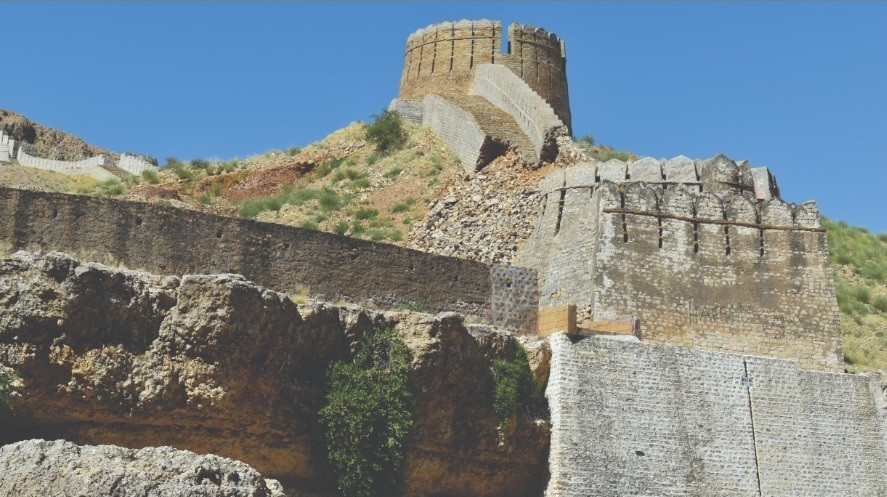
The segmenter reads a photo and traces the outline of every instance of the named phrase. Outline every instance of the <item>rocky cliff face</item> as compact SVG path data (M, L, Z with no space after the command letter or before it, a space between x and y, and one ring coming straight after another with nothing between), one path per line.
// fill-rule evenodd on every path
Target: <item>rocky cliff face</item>
M517 345L513 337L482 326L468 325L456 314L382 313L351 306L339 307L319 302L298 307L287 296L252 284L235 275L159 276L80 262L59 253L36 255L21 252L0 263L0 364L14 367L21 379L13 417L1 422L0 442L6 443L33 438L62 438L82 444L112 444L134 448L164 445L241 460L300 495L327 495L333 486L324 455L316 414L324 399L326 366L333 360L348 358L361 334L374 327L393 327L412 351L415 422L407 456L407 495L496 496L539 495L545 482L548 435L547 413L525 413L501 427L492 408L491 358L512 356ZM538 379L544 379L545 349L531 349Z

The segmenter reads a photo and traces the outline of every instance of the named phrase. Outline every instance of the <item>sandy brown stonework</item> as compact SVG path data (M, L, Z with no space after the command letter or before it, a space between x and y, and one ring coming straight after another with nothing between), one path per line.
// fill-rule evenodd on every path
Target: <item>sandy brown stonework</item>
M347 360L361 335L371 328L391 327L403 338L411 353L414 424L407 445L406 496L538 496L545 481L548 435L547 412L521 413L503 427L492 406L491 359L514 357L517 345L512 335L480 325L465 325L461 316L450 313L433 315L404 312L383 312L319 303L298 307L287 297L232 275L159 276L77 261L57 252L41 256L20 252L0 265L0 362L16 370L22 381L15 407L16 416L0 421L0 444L33 438L61 438L81 444L112 444L134 448L164 445L237 459L307 495L329 495L334 482L325 463L322 434L316 415L325 398L325 373L331 360ZM545 352L535 348L533 363L545 368Z
M371 301L386 306L411 303L433 311L456 310L479 316L488 316L491 286L489 276L490 266L467 260L438 256L386 244L370 242L317 231L178 209L160 205L84 196L0 188L0 240L15 249L33 248L71 252L91 260L120 262L127 267L144 269L161 273L236 273L280 291L294 291L306 287L314 294L333 300Z
M718 351L760 355L794 360L803 368L838 371L843 369L842 340L825 232L819 225L819 212L814 202L793 205L776 198L756 200L749 166L737 164L722 155L703 161L641 159L628 165L619 161L582 164L553 172L542 184L541 214L535 233L518 252L515 264L540 271L540 301L542 306L575 303L581 321L611 319L627 315L639 317L643 340Z

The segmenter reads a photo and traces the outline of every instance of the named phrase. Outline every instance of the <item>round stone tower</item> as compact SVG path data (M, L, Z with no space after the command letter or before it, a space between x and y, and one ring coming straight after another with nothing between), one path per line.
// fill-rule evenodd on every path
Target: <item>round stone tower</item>
M432 25L414 32L408 38L400 87L399 98L406 100L418 100L427 95L451 96L469 93L476 67L481 64L498 64L508 68L525 82L551 106L558 118L569 128L571 123L566 72L566 56L564 44L557 36L542 29L514 23L509 26L506 52L502 50L502 27L499 21L480 20L476 21L463 20Z

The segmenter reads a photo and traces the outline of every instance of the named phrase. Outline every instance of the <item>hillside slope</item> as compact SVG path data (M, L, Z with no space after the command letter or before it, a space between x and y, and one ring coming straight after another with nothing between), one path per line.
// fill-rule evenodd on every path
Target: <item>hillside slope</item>
M831 260L835 275L836 292L841 315L841 324L844 334L844 355L848 370L852 372L887 370L887 234L874 235L863 228L851 226L844 222L835 222L824 218L823 226L827 229Z
M38 156L51 159L70 160L78 160L102 154L116 156L110 151L87 143L78 137L66 132L48 127L31 121L21 114L5 109L0 109L0 130L4 131L14 139L24 143L33 145Z
M126 181L100 184L24 168L0 170L0 184L75 193L86 193L153 202L332 232L492 263L509 264L518 246L531 232L538 205L537 185L553 165L545 164L539 168L527 168L512 152L499 158L478 173L468 173L429 130L404 124L406 139L403 148L380 154L367 136L367 124L354 123L303 149L295 148L221 162L168 160L168 165L157 173ZM874 235L863 229L824 219L822 224L827 230L845 341L844 348L848 371L887 370L887 235ZM628 161L636 156L582 139L575 142L599 161L615 157Z

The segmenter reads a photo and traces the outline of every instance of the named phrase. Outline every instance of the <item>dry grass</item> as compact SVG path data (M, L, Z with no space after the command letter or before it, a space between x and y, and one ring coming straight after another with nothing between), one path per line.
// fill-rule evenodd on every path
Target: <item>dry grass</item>
M85 176L72 176L65 174L17 165L2 165L0 169L0 185L66 193L82 193L94 190L101 182L93 178Z
M366 124L354 123L301 150L274 151L242 159L223 162L196 163L180 162L173 168L163 168L151 182L138 178L122 183L92 185L90 194L157 202L174 202L177 206L330 232L353 237L398 243L405 239L412 223L424 217L429 200L438 196L442 186L463 171L461 165L429 130L405 124L407 139L403 148L382 155L366 137Z

